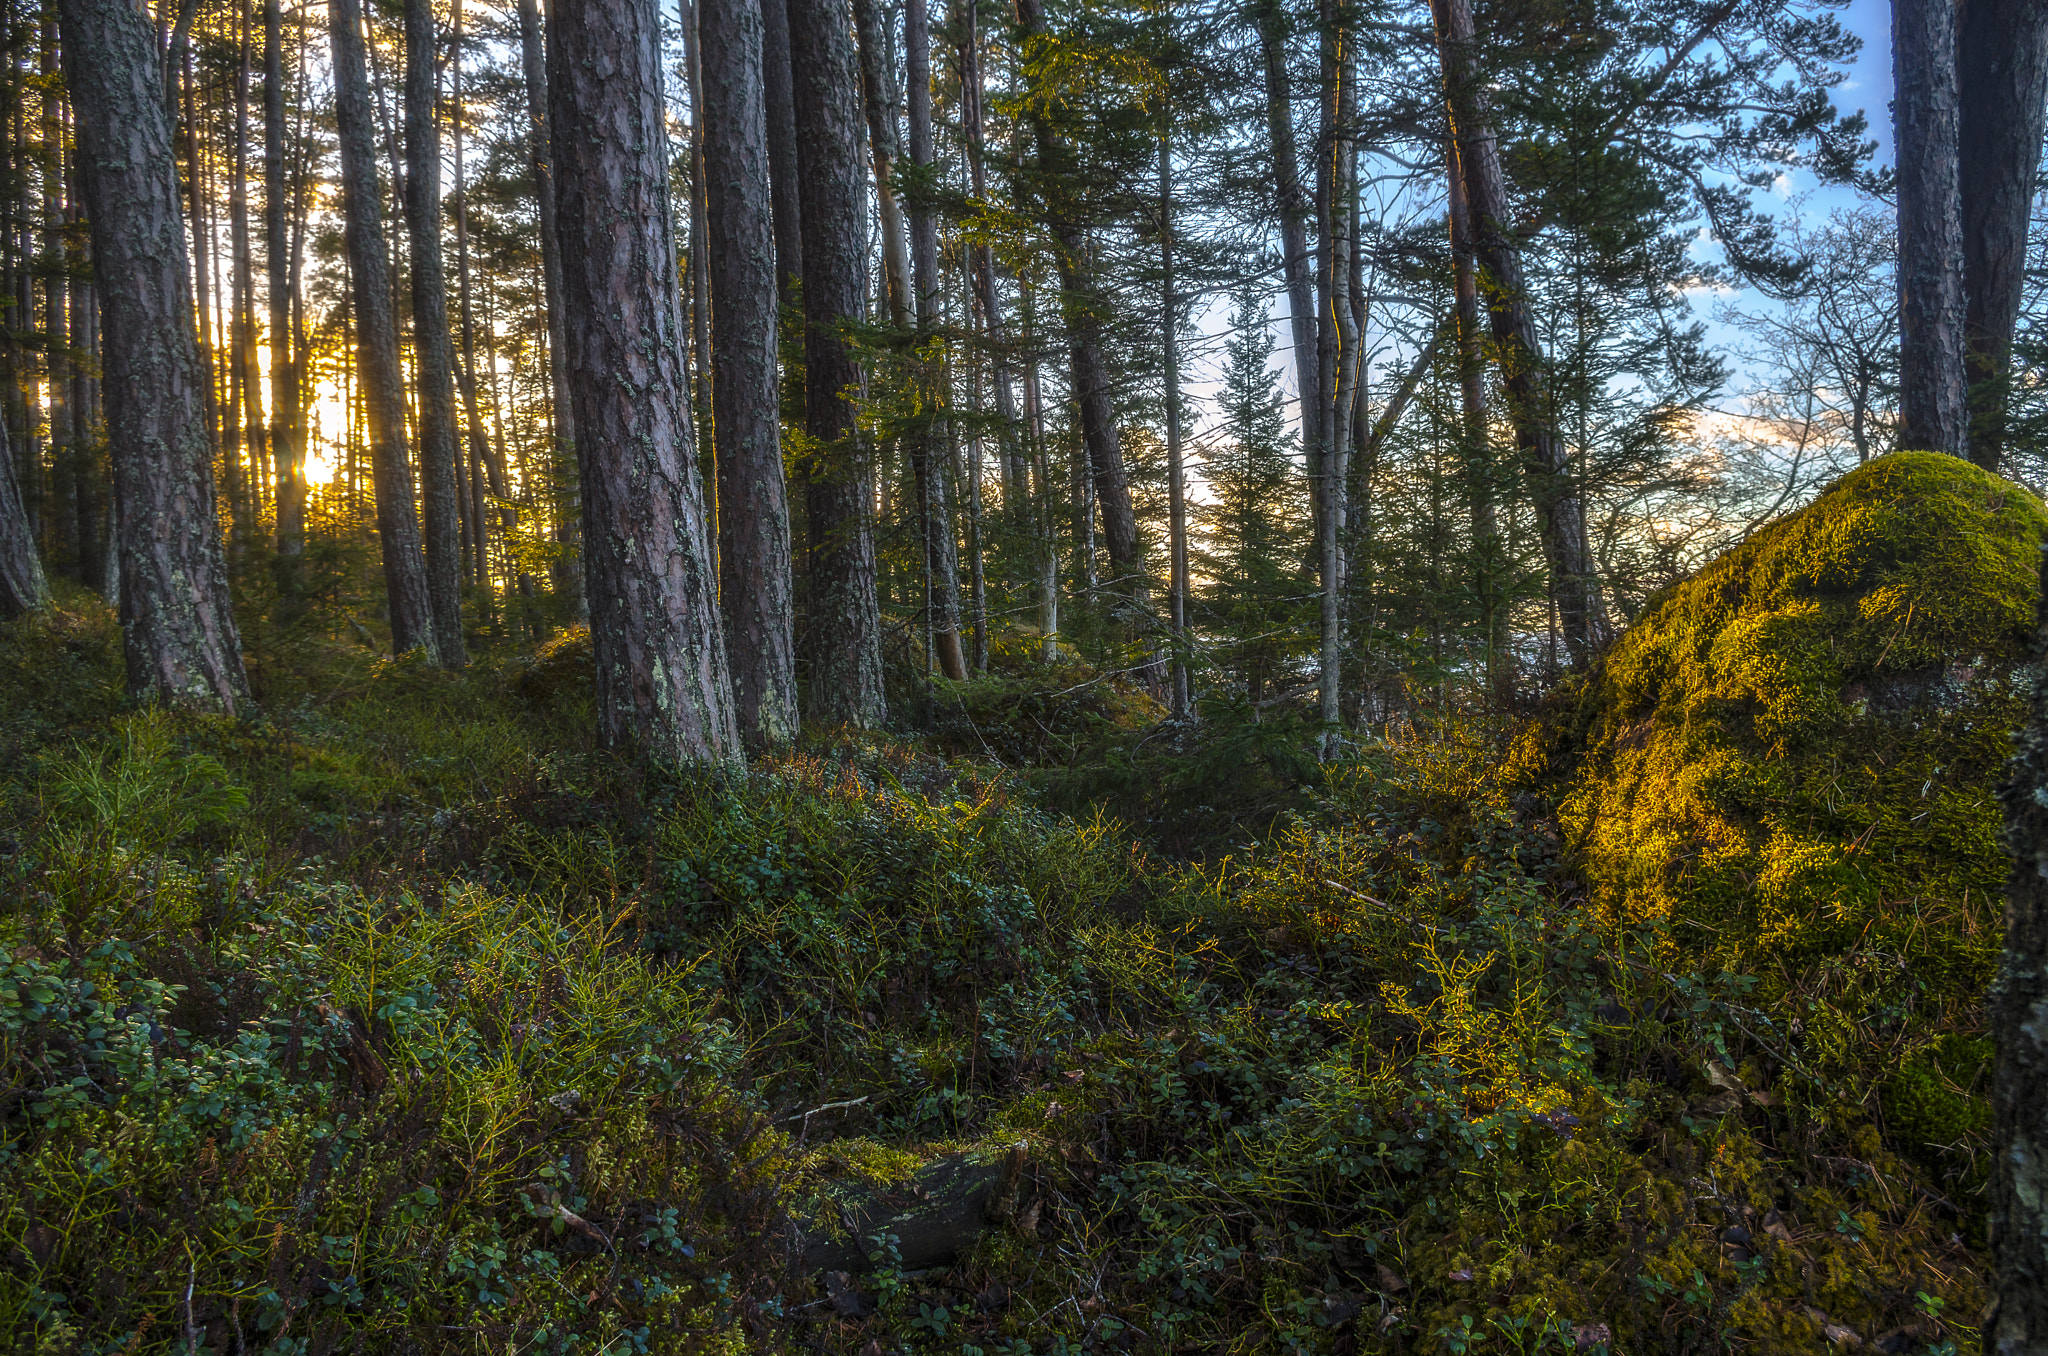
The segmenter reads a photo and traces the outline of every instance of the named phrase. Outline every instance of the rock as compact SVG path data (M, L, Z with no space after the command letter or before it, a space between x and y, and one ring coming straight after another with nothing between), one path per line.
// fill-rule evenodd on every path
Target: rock
M802 1252L803 1267L810 1272L865 1274L877 1268L867 1255L877 1234L894 1237L897 1255L892 1264L908 1272L948 1264L972 1246L1006 1200L1014 1212L1017 1182L1025 1159L1021 1144L1004 1161L976 1162L965 1153L943 1156L914 1171L907 1181L880 1187L865 1183L838 1183L837 1198L828 1205L838 1239L820 1234L806 1239Z
M1739 972L1828 960L1856 944L1901 947L1913 933L1914 913L1895 904L1993 897L2003 888L2005 861L1994 849L2001 820L1995 792L2022 709L2017 681L2034 621L2039 551L2048 515L2030 492L1951 456L1904 451L1869 462L1836 482L1804 509L1771 524L1651 600L1589 673L1562 688L1511 751L1508 783L1554 797L1569 849L1584 862L1595 908L1617 924L1667 923L1710 962ZM1978 981L1951 960L1942 975Z

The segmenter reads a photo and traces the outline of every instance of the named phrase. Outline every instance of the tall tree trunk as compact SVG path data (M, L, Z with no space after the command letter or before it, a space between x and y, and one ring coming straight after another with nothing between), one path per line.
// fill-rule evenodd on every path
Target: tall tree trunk
M59 564L82 578L81 544L77 539L75 437L71 416L68 319L69 293L67 271L61 267L44 275L44 346L49 457L56 502L52 516L53 540ZM61 85L52 78L44 89L42 109L42 210L45 259L65 260L65 194L63 106ZM55 76L59 60L55 9L45 9L44 75ZM198 183L196 151L193 157L193 183ZM188 90L190 83L189 59L185 68ZM204 296L203 273L200 284Z
M809 711L824 723L876 728L886 720L867 457L857 434L855 396L862 376L843 330L862 319L867 277L860 92L850 13L845 0L792 0L789 11L801 208L805 334L805 428L815 445L804 468L809 540L810 613L806 622Z
M2028 232L2048 103L2048 6L2033 0L1973 0L1961 5L1956 68L1961 75L1958 117L1961 233L1971 459L1981 466L1997 472L2003 458L2010 391L2011 348L2022 293Z
M549 124L564 285L567 368L578 436L585 564L601 734L609 744L629 743L668 761L724 760L738 755L739 741L690 418L674 232L670 211L659 14L654 0L580 0L553 13L548 46Z
M424 515L426 573L439 662L452 669L467 663L461 613L461 564L454 367L441 244L441 150L436 108L436 30L432 0L405 0L405 83L404 88L405 212L408 234L418 409L419 459Z
M1501 605L1501 571L1506 553L1497 522L1489 437L1485 361L1472 227L1461 168L1455 144L1447 147L1449 223L1454 282L1457 367L1461 400L1460 443L1471 503L1474 590L1479 600L1485 647L1485 673L1489 693L1499 698L1512 684L1506 644L1506 610Z
M1085 231L1071 204L1072 155L1043 114L1032 114L1041 172L1047 183L1046 209L1056 245L1055 256L1062 287L1072 383L1106 547L1128 626L1134 636L1143 623L1149 588L1117 425L1108 369L1103 353L1103 325L1110 305L1096 284L1090 262ZM1017 0L1018 23L1026 44L1047 34L1041 0Z
M438 663L438 640L414 501L413 479L406 448L403 381L383 219L383 201L373 140L374 127L359 0L330 0L330 34L352 309L356 327L358 369L367 418L377 519L395 654L421 648Z
M1023 428L1032 450L1035 486L1034 527L1039 538L1039 622L1042 639L1041 661L1056 665L1062 656L1058 640L1060 575L1057 549L1059 489L1052 475L1044 425L1043 401L1036 344L1035 310L1030 292L1020 281L1021 336L1025 353L1022 374L1024 410Z
M1005 512L1013 534L1035 538L1041 623L1046 615L1057 616L1057 551L1051 535L1041 529L1031 501L1012 385L1005 321L992 250L986 238L977 238L969 244L970 291L980 318L994 400ZM985 158L984 113L985 96L976 5L968 0L958 5L956 58L962 131L970 197L981 204L988 201ZM1057 647L1049 630L1044 644Z
M251 70L254 50L253 17L248 0L239 0L237 24L239 52L234 81L236 140L230 210L234 279L231 333L240 399L239 416L248 453L249 495L252 523L262 517L264 481L268 455L260 376L260 357L255 319L254 272L248 196L248 150L251 143L249 111Z
M926 604L932 647L944 675L957 681L967 676L960 631L958 571L953 519L940 433L943 360L925 360L918 365L920 423L912 435L910 450L918 495L927 579ZM907 0L905 10L906 69L908 85L909 158L913 165L924 169L934 164L931 112L930 36L926 0ZM916 319L921 336L932 336L939 324L940 281L936 223L928 207L912 206L908 223Z
M693 124L689 127L691 212L688 263L690 278L692 337L692 406L701 443L715 447L715 415L712 370L712 322L707 241L709 233L703 115L703 82L697 7L688 0L679 0L679 10L685 45L685 72ZM717 575L721 554L721 520L714 460L713 474L707 481L713 567Z
M858 53L882 239L885 291L892 325L905 330L913 323L912 290L905 225L894 182L895 165L898 159L897 96L880 16L874 0L851 0L858 40Z
M1352 32L1340 26L1336 0L1323 0L1321 31L1321 125L1319 129L1316 195L1321 241L1318 275L1318 403L1320 414L1315 474L1319 509L1316 516L1319 599L1319 718L1333 732L1325 736L1324 756L1336 754L1335 728L1342 719L1341 692L1347 463L1358 372L1358 328L1351 293L1355 222L1355 61Z
M0 619L10 619L48 605L50 596L33 529L17 487L14 456L4 420L0 422Z
M544 38L536 0L518 0L523 75L531 127L531 161L535 177L548 340L553 440L552 474L561 481L573 476L581 455L576 451L577 433L565 361L564 281L548 120L552 31ZM583 592L587 572L573 560L583 519L573 504L567 505L558 536L567 550L553 577L557 594L568 599L571 616L586 616L588 601Z
M1991 1092L1994 1114L1989 1221L1994 1309L1983 1325L1983 1350L2001 1356L2048 1356L2048 1027L2041 1015L2048 1007L2048 681L2033 684L2029 720L2020 733L2001 796L2005 817L2005 845L2012 857L2006 892L2005 947L2001 974L1992 991L1987 1017L1996 1055ZM2048 566L2044 566L2042 596L2031 659L2037 677L2048 669Z
M485 591L487 618L491 608L489 565L490 520L485 505L485 469L491 462L488 434L480 410L477 379L476 332L469 250L461 48L462 38L462 9L458 0L453 13L456 48L451 63L454 99L453 138L454 187L461 361L457 378L468 436L470 493L468 497L475 583ZM517 520L509 506L502 511L508 527Z
M121 551L120 602L131 696L232 712L249 695L222 555L200 393L205 377L196 346L168 111L163 101L155 33L145 12L121 0L61 0L65 78L70 89L93 93L77 102L80 167L96 262L105 277L121 282L104 290L106 332L104 377Z
M786 0L760 0L762 16L763 90L766 109L778 305L793 308L798 302L796 287L802 273L801 197L797 157L795 111L792 77L789 9Z
M1178 336L1179 300L1175 291L1174 208L1170 135L1162 135L1159 149L1162 351L1169 503L1169 622L1172 644L1168 683L1169 710L1176 719L1188 719L1193 713L1189 665L1188 598L1188 549L1180 402L1180 365Z
M1900 307L1900 435L1902 447L1966 455L1969 438L1964 357L1963 247L1960 213L1956 5L1953 0L1893 0L1893 22Z
M1514 428L1530 499L1535 510L1564 643L1574 666L1584 666L1609 639L1609 623L1588 537L1585 504L1557 429L1556 414L1534 316L1523 283L1519 248L1509 222L1506 191L1497 142L1481 87L1469 0L1432 0L1451 123L1474 232L1474 254L1482 270L1509 418Z
M1312 286L1312 258L1306 228L1311 206L1300 182L1294 131L1291 84L1287 64L1288 23L1280 0L1257 0L1255 7L1265 68L1265 97L1274 191L1282 241L1283 276L1288 299L1303 448L1312 451L1321 436L1314 396L1317 386L1316 314Z
M305 449L300 397L301 388L291 312L291 245L287 227L286 143L289 135L285 112L282 18L280 0L263 0L265 39L264 126L265 232L273 423L271 441L276 468L276 548L279 558L279 587L286 599L294 598L303 586L297 560L303 554L306 489L304 481Z
M723 589L739 731L748 744L774 746L792 742L798 730L791 534L778 420L777 311L767 112L763 89L763 21L760 0L700 0L698 27L703 56L702 123L707 182L708 265L712 307L713 392Z

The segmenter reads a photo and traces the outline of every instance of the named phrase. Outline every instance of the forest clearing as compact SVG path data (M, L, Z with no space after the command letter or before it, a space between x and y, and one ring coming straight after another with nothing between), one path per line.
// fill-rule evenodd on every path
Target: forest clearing
M614 0L4 0L0 49L0 1348L26 1356L373 1353L1834 1353L2048 1356L2048 506L2047 7L2029 0L1242 1Z

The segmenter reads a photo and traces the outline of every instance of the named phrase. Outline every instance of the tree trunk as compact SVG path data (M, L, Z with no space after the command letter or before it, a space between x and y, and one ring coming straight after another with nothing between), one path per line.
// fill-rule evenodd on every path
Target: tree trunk
M749 745L779 746L793 741L798 729L790 520L778 422L777 311L767 114L763 91L763 18L758 0L700 0L698 23L703 56L702 122L707 184L708 261L712 302L713 390L723 589L739 731Z
M418 411L419 460L424 516L426 574L439 662L454 669L466 663L461 610L461 564L454 365L441 246L441 150L436 105L436 30L432 0L405 0L405 83L404 87L405 213L408 235Z
M1500 601L1505 549L1498 529L1489 435L1485 366L1472 227L1463 176L1455 145L1447 147L1449 226L1454 278L1456 347L1461 404L1460 440L1471 505L1474 591L1479 601L1485 648L1484 665L1488 692L1499 698L1512 688L1506 643L1506 611Z
M810 713L825 723L875 728L886 721L872 534L869 469L855 427L860 372L843 329L860 321L866 292L866 240L858 72L847 0L792 0L789 9L798 168L803 186L801 205L805 339L805 427L815 446L804 467L809 539L810 614L805 623Z
M50 596L33 529L17 487L13 452L4 421L0 421L0 619L10 619L47 606Z
M1143 623L1149 589L1103 352L1103 320L1110 306L1093 279L1083 227L1066 199L1071 188L1059 181L1071 175L1071 153L1041 113L1033 114L1041 173L1046 183L1046 211L1057 248L1054 252L1062 287L1062 305L1068 334L1071 379L1098 512L1118 594L1129 601L1124 608L1128 628L1135 634ZM1047 32L1040 0L1017 0L1018 23L1027 43Z
M69 89L94 92L77 102L77 138L95 260L103 276L121 283L105 289L104 381L121 553L120 599L129 690L134 697L233 712L248 694L221 546L201 394L206 377L196 348L185 244L156 36L145 12L121 0L61 0L65 75Z
M1492 330L1502 372L1502 385L1544 551L1564 643L1574 666L1585 666L1609 638L1609 624L1588 538L1585 505L1556 426L1556 415L1534 317L1523 283L1519 248L1509 222L1505 182L1475 60L1475 40L1469 0L1432 0L1453 136L1474 231L1474 254L1484 274Z
M253 250L247 187L248 173L250 82L254 47L253 20L248 0L240 0L238 22L239 57L234 84L236 136L234 180L229 191L234 277L231 337L241 396L239 414L249 455L251 523L261 519L265 473L269 461L260 377L261 364L255 317Z
M918 494L927 576L926 602L928 628L940 670L955 681L966 678L966 666L961 641L957 552L951 506L940 440L942 362L934 360L918 364L920 423L912 436L911 455ZM906 0L905 28L909 126L909 158L918 168L930 167L934 163L931 112L930 36L926 0ZM908 223L917 326L923 336L932 336L939 323L939 267L936 223L928 208L912 207Z
M531 161L535 177L548 341L553 439L553 476L559 482L570 478L581 461L576 446L578 433L563 352L566 343L564 281L548 118L552 31L544 41L536 0L518 0L523 76L531 126ZM553 575L556 591L568 600L571 616L583 617L589 604L583 590L587 573L573 560L583 519L573 501L565 507L559 537L567 551Z
M1036 494L1034 526L1039 536L1039 621L1042 638L1041 660L1048 664L1057 664L1062 656L1058 642L1060 572L1056 546L1058 490L1051 475L1050 456L1044 431L1043 402L1035 340L1035 316L1031 295L1020 280L1022 333L1025 355L1022 374L1025 434L1032 448Z
M44 273L44 346L49 453L55 502L51 523L55 563L82 578L81 544L77 539L75 441L70 400L67 269L60 267ZM65 260L65 195L63 111L61 85L53 78L45 88L41 113L44 163L41 199L45 260ZM54 77L60 57L55 39L56 14L47 11L43 71ZM191 159L195 227L198 220L196 141L187 140L193 148ZM203 307L206 283L203 258L198 283ZM184 66L189 101L190 66L188 57Z
M1193 713L1189 665L1188 603L1188 549L1181 422L1178 329L1179 301L1175 293L1174 214L1170 137L1162 136L1159 149L1162 351L1169 503L1169 619L1172 647L1168 684L1169 710L1176 719L1188 719Z
M1318 136L1317 205L1321 243L1318 274L1318 334L1317 339L1319 428L1314 467L1319 508L1316 519L1319 571L1319 717L1330 731L1323 742L1325 757L1336 754L1336 727L1342 719L1341 687L1347 464L1359 364L1357 319L1351 297L1356 225L1355 174L1355 62L1350 31L1339 26L1337 0L1324 0L1321 27L1322 118Z
M697 8L690 0L679 0L679 16L685 44L685 73L692 122L689 128L691 209L688 263L689 268L692 370L691 401L700 443L716 447L712 365L712 310L706 242L709 234L703 115L703 82ZM715 459L705 489L710 498L708 517L714 578L720 569L722 527Z
M490 516L486 510L485 474L492 461L487 430L480 410L469 249L461 52L462 36L462 10L458 0L453 11L456 47L451 63L454 96L453 151L459 323L461 331L461 362L458 372L458 385L467 432L470 527L474 581L483 589L487 620L493 608L489 568ZM508 507L502 510L505 525L516 524L516 513Z
M767 126L778 307L794 307L798 301L796 286L802 274L801 198L797 155L788 4L783 0L760 0L762 17L762 77Z
M1894 109L1898 199L1900 313L1900 445L1964 456L1969 448L1964 356L1963 252L1958 175L1958 92L1955 0L1893 0L1895 94Z
M1294 130L1291 87L1286 60L1287 21L1279 0L1258 0L1256 10L1265 67L1265 96L1274 190L1282 241L1283 275L1288 298L1303 448L1313 450L1320 435L1313 393L1317 389L1316 328L1307 227L1310 204L1300 185Z
M1993 988L1987 1018L1997 1054L1992 1089L1994 1116L1989 1222L1994 1309L1983 1325L1983 1350L2001 1356L2048 1356L2048 1025L2041 1016L2048 1008L2048 683L2036 681L2032 690L2030 719L2020 732L2001 797L2005 814L2005 845L2013 858L2007 885L2005 948L2001 976ZM2037 676L2048 666L2048 561L2043 564L2043 593L2031 659Z
M424 563L405 436L403 380L382 216L382 199L373 140L374 126L358 0L330 0L330 26L347 254L350 266L351 300L356 328L358 369L367 418L376 506L394 654L421 647L432 661L439 660L434 614Z
M575 419L583 517L582 540L602 737L611 745L630 743L667 761L724 760L738 755L739 743L690 417L676 254L670 210L659 18L655 0L578 0L552 15L548 47L549 125L565 297L566 365Z
M1971 0L1961 6L1956 70L1961 73L1958 124L1961 233L1971 459L1987 470L1998 471L2003 457L2010 390L2011 347L2022 294L2029 223L2048 103L2048 7L2033 0Z
M265 56L264 122L265 232L273 422L271 441L276 467L276 547L279 557L279 587L285 599L295 598L303 585L297 563L304 545L306 487L304 481L305 449L293 321L290 312L292 250L287 228L287 196L285 148L289 132L285 118L283 40L280 0L264 0Z
M884 278L891 323L899 329L908 329L913 322L911 282L905 224L894 186L894 169L898 158L896 92L880 18L874 0L851 0L858 37L858 52L882 239Z

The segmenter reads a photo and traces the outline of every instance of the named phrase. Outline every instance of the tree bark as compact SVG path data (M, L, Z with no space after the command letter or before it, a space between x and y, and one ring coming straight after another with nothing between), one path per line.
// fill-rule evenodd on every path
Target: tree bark
M927 577L926 600L928 630L941 672L953 680L965 679L966 667L961 640L957 552L940 431L940 393L944 374L941 360L923 360L918 363L920 422L912 436L910 451L918 495ZM929 22L926 0L905 0L906 69L908 85L909 158L914 165L925 169L933 164ZM907 218L917 325L924 342L929 342L939 323L939 267L936 223L928 208L913 205Z
M1175 292L1174 209L1170 136L1162 136L1159 149L1162 353L1169 502L1169 623L1172 645L1168 682L1168 706L1175 719L1186 719L1193 715L1187 608L1189 587L1187 518L1185 497L1180 398L1180 365L1178 335L1179 301Z
M724 760L738 755L739 743L691 426L674 231L670 208L659 16L654 0L577 0L552 15L548 47L549 127L563 270L567 367L576 428L583 518L582 540L602 737L669 761Z
M1323 0L1321 34L1322 114L1317 146L1316 204L1321 238L1318 269L1317 400L1320 415L1318 438L1311 464L1316 478L1319 596L1319 716L1326 728L1324 756L1336 755L1336 727L1342 719L1341 695L1347 460L1359 367L1357 317L1351 297L1356 227L1355 160L1355 62L1350 31L1340 26L1337 0Z
M330 0L330 31L347 250L350 266L351 300L357 334L358 369L368 426L378 533L381 544L394 654L422 648L433 662L440 659L405 438L403 381L373 136L374 126L358 0Z
M44 274L44 360L46 385L48 443L54 499L51 527L55 563L82 578L81 544L77 539L75 443L70 395L67 268L59 267ZM62 87L52 78L44 88L42 108L42 208L45 259L65 260L65 191ZM55 37L56 15L47 10L43 70L46 75L55 76L60 58ZM196 244L204 238L196 233L198 225L198 157L188 126ZM202 331L205 324L206 276L201 256L199 277ZM183 66L189 107L190 65L188 56ZM213 397L210 380L205 392L209 403Z
M531 128L531 161L535 178L547 326L553 438L553 476L559 482L571 477L581 460L576 448L578 430L563 353L566 345L564 279L548 118L552 31L544 38L536 0L518 0L523 75ZM582 520L572 496L565 508L558 540L566 548L563 560L553 572L555 589L568 599L571 616L585 617L588 603L583 591L587 573L574 560Z
M850 11L845 0L793 0L789 7L797 160L801 180L806 431L813 444L803 469L809 536L810 613L805 626L810 714L826 723L875 728L886 721L871 517L869 468L855 428L860 371L843 329L861 319L866 291L866 245L860 93Z
M222 553L201 395L205 374L196 347L186 250L155 34L145 12L121 0L61 0L64 63L67 86L93 95L76 101L78 147L96 265L119 285L105 288L104 378L121 555L120 599L129 691L134 697L233 712L248 694Z
M0 421L0 619L10 619L47 606L51 598L37 546L34 530L17 487L14 457L5 421Z
M789 10L786 0L760 0L762 19L762 77L767 126L778 307L796 307L798 300L797 285L802 273L801 194L797 159L795 113L792 77Z
M436 105L436 28L432 0L405 0L405 82L404 86L405 212L408 236L418 411L417 423L424 523L426 575L439 663L456 669L466 662L461 610L460 498L456 481L457 437L453 351L441 243L441 150Z
M264 0L265 57L264 118L265 244L271 357L272 421L271 443L276 469L276 548L279 558L279 587L285 599L295 598L302 586L297 561L303 553L306 488L304 481L305 452L300 380L290 305L292 250L287 228L287 195L285 149L289 133L285 115L283 40L280 0Z
M2048 6L2029 0L1970 0L1960 6L1958 41L1960 219L1963 261L1964 333L1971 459L1986 470L2000 470L2007 433L2011 349L2022 295L2029 224L2048 103Z
M1286 41L1288 35L1285 11L1277 0L1258 0L1256 10L1265 70L1265 96L1274 190L1282 240L1283 274L1288 300L1303 448L1314 449L1319 436L1313 393L1317 388L1316 327L1307 226L1310 205L1300 183L1294 132L1291 84L1288 71Z
M1509 221L1505 181L1475 58L1475 38L1469 0L1432 0L1448 108L1474 232L1474 254L1482 271L1508 415L1515 432L1530 500L1536 514L1565 646L1575 667L1585 666L1609 638L1609 623L1588 537L1584 500L1560 437L1539 337L1523 282L1519 247Z
M700 0L698 23L703 56L702 122L707 185L708 262L712 308L713 398L721 540L720 563L739 731L750 745L780 746L793 741L798 730L791 534L778 420L776 279L767 116L763 85L763 20L760 0Z
M1471 504L1474 589L1479 600L1485 647L1485 674L1489 692L1502 699L1512 690L1512 671L1506 647L1506 610L1501 605L1501 574L1506 550L1498 528L1489 432L1485 362L1473 234L1462 169L1454 143L1447 146L1449 225L1454 284L1457 367L1461 401L1460 439Z
M716 447L712 367L712 312L706 243L709 234L703 116L703 78L698 25L698 7L689 0L678 0L679 20L685 42L685 76L692 121L689 127L690 169L690 225L688 259L690 302L692 374L691 400L700 442ZM714 460L712 476L707 480L708 517L714 577L720 569L722 527Z
M1900 350L1900 434L1903 447L1966 455L1969 441L1964 358L1963 254L1958 159L1959 146L1955 0L1893 0L1895 94L1894 108L1899 226Z
M894 183L895 164L899 158L895 83L889 65L881 19L874 0L851 0L858 38L858 53L882 240L885 288L892 325L905 330L913 323L912 294L906 230Z
M230 193L230 207L234 278L231 338L238 375L241 419L248 451L252 521L260 520L266 471L269 461L260 374L260 361L255 314L253 248L247 187L250 139L250 87L254 48L253 19L248 0L240 0L238 20L239 52L234 85L236 138L234 179Z
M1025 356L1022 371L1024 430L1032 451L1036 487L1035 524L1040 539L1039 570L1039 618L1042 662L1056 664L1062 656L1057 636L1060 624L1056 508L1059 496L1052 475L1044 428L1043 403L1035 338L1035 311L1030 293L1020 280L1020 315Z
M2020 732L2001 797L2005 814L2005 845L2013 860L2007 882L2005 948L2001 976L1992 989L1988 1019L1996 1054L1992 1092L1994 1116L1989 1222L1994 1308L1983 1325L1983 1351L2001 1356L2048 1355L2048 1020L2048 857L2048 682L2038 681L2048 664L2048 557L2044 557L2042 597L2032 655L2035 674L2029 720Z
M489 566L490 516L486 509L485 471L492 461L487 430L481 412L478 392L474 313L469 250L461 49L462 39L462 10L458 0L453 11L456 48L451 64L454 100L453 151L458 314L461 336L461 361L458 370L458 387L467 434L470 527L473 577L483 592L487 620L493 608ZM512 509L502 510L507 526L517 521Z

